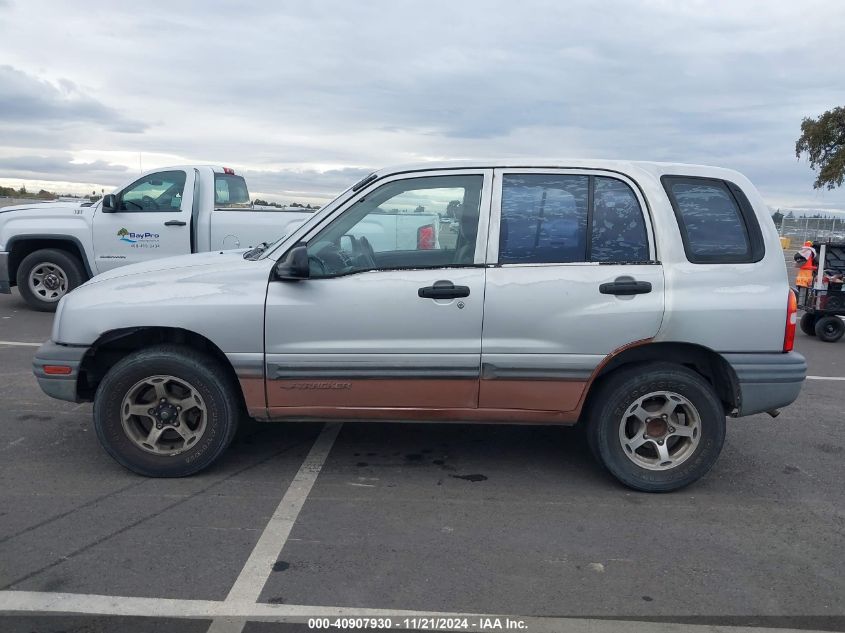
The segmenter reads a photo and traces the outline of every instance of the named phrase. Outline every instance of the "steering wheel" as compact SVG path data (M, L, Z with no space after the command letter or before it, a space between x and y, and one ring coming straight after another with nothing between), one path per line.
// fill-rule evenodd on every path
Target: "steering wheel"
M359 238L350 235L353 253L356 260L357 265L365 269L370 269L375 267L374 252L367 238L363 236Z
M140 199L144 209L153 210L158 210L159 208L157 202L151 196L145 195Z
M360 245L365 256L369 261L370 267L375 267L376 263L374 250L366 236L362 236L359 240Z
M310 275L317 277L325 276L328 268L325 261L316 255L309 254L308 258Z

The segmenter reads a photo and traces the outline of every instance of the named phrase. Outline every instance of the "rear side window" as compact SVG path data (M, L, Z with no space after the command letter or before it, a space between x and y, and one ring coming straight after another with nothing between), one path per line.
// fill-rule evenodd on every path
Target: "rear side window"
M588 211L589 177L576 175L529 174L504 175L502 194L502 209L500 227L500 263L553 263L584 262L586 257L586 234Z
M243 177L230 174L215 173L215 207L220 208L231 209L246 208L250 207L250 199L246 183Z
M746 197L736 185L721 180L701 178L664 176L662 181L669 197L680 228L687 259L694 263L748 263L759 261L763 254L762 235L752 208Z
M605 263L644 262L649 260L649 248L644 216L636 196L628 185L614 178L596 176L542 174L507 174L503 177L500 229L500 264L593 262Z

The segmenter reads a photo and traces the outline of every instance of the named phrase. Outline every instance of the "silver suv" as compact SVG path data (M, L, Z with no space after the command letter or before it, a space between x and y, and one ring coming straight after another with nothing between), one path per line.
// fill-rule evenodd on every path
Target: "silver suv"
M123 466L147 476L186 476L209 466L225 451L243 414L262 420L404 420L493 423L584 425L595 457L623 484L639 490L668 492L696 481L714 465L725 438L726 418L775 411L797 399L807 369L803 357L792 351L796 310L775 228L759 192L740 173L719 168L673 164L572 160L434 163L383 169L361 180L284 239L244 252L222 252L156 260L100 274L61 300L51 338L37 353L33 369L45 393L67 401L94 401L94 424L103 447ZM426 214L429 222L381 223L382 214Z

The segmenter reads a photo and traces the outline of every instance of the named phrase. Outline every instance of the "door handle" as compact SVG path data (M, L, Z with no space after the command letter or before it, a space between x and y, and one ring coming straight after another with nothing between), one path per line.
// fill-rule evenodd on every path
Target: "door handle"
M444 280L437 281L431 286L419 288L418 292L418 296L422 298L439 299L447 299L467 297L470 293L469 287L465 286L455 286L452 281Z
M609 294L618 296L623 295L649 294L652 290L652 284L649 282L636 280L631 277L624 276L618 278L612 282L604 283L599 286L599 292L602 294Z
M170 220L166 222L163 224L166 226L186 226L187 223L185 221L177 220Z

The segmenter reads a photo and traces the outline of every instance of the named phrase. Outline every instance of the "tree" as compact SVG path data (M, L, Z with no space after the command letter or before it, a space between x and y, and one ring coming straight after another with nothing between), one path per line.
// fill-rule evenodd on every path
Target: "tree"
M813 185L814 189L826 188L830 190L842 185L845 180L845 107L838 107L825 112L817 118L803 118L801 125L802 134L796 142L795 151L798 158L805 152L808 156L811 168L818 171L817 177Z
M780 212L779 208L772 216L774 223L779 228L781 224L784 217L784 215Z

